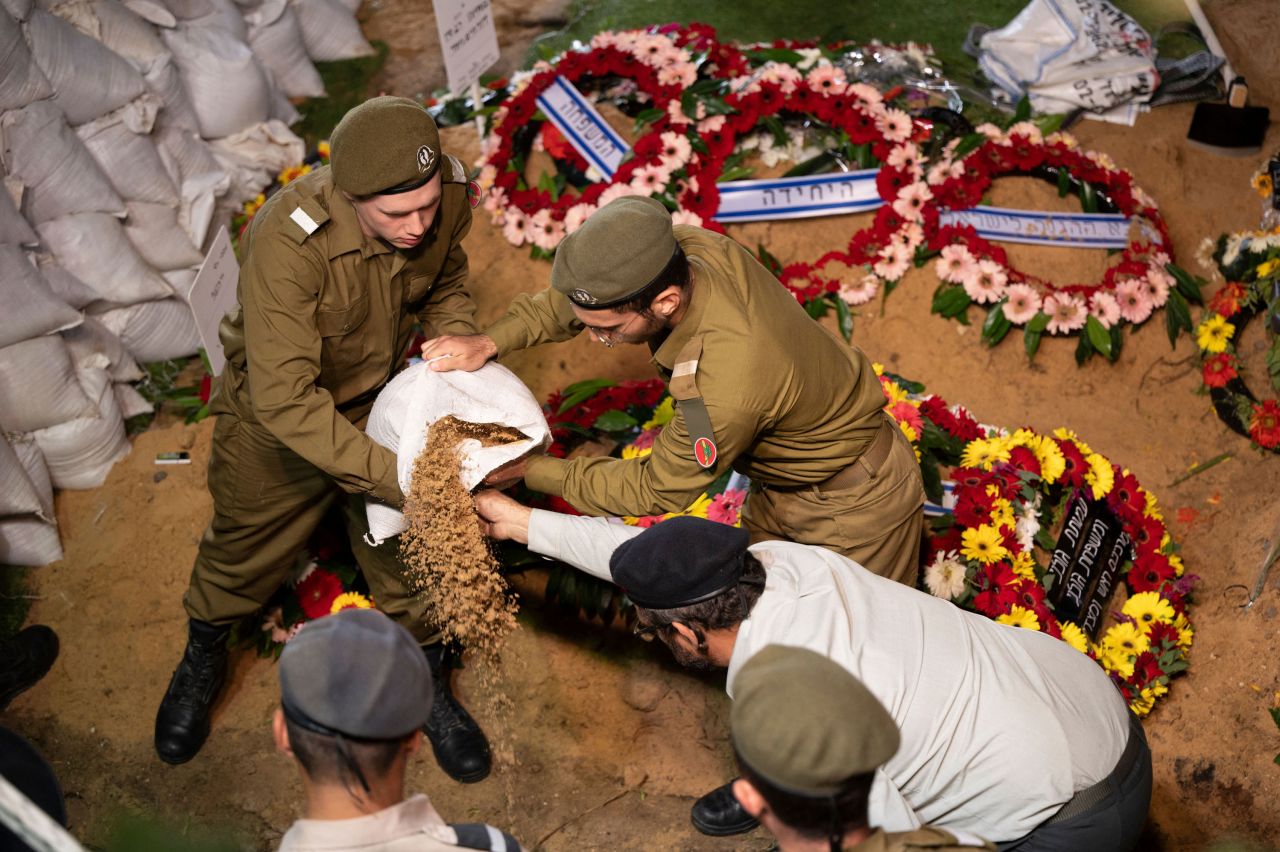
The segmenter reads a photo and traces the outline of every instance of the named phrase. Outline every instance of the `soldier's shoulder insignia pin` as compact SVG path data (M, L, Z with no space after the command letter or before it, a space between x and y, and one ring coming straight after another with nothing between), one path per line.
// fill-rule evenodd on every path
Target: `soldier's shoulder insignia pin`
M696 460L702 468L707 469L714 467L717 456L717 449L714 441L706 437L700 437L694 442L693 449Z

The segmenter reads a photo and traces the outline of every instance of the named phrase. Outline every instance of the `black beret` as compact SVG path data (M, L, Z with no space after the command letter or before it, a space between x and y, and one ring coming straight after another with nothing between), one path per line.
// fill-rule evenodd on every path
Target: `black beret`
M705 601L722 593L737 583L742 574L749 536L745 530L700 518L677 516L654 526L615 549L609 562L613 579L636 605L651 609L673 609Z
M325 733L339 733L364 739L398 739L425 725L433 699L431 675L423 650L408 632L376 609L349 609L312 621L287 643L280 657L278 669L284 710L287 716L307 729Z

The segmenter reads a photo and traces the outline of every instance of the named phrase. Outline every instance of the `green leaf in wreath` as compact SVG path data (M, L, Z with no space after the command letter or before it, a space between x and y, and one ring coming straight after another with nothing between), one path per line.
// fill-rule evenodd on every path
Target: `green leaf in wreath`
M1046 330L1050 319L1047 314L1042 311L1036 314L1027 324L1027 328L1032 331L1038 333L1042 333Z
M594 422L594 428L609 432L622 432L633 428L639 425L639 420L622 410L611 410L602 413Z
M1280 391L1280 334L1272 338L1272 341L1266 356L1266 363L1272 386Z
M944 284L935 292L932 302L932 312L937 313L947 318L957 319L967 325L967 318L964 313L973 301L962 287Z
M654 108L650 108L642 111L635 116L634 133L639 134L647 126L665 115L665 111Z
M943 499L943 489L940 472L936 463L926 463L922 460L920 467L923 480L924 490L927 498L936 504L941 504Z
M1071 186L1071 179L1069 173L1065 168L1057 169L1057 180L1058 194L1060 198L1064 198L1069 194Z
M1078 192L1083 212L1092 214L1098 212L1098 195L1092 184L1086 181L1081 181Z
M1109 332L1096 317L1090 315L1086 318L1085 333L1093 349L1112 360L1112 340Z
M695 133L688 137L692 148L696 152L704 155L709 153L709 149L705 142L700 135Z
M1177 289L1173 289L1169 293L1165 308L1166 330L1172 347L1176 347L1177 338L1182 331L1191 332L1193 328L1187 303L1181 292Z
M814 298L805 303L804 307L807 313L814 319L819 319L825 316L828 311L828 304L826 300L822 298Z
M1032 111L1031 103L1028 96L1024 95L1018 102L1015 108L1015 112L1013 118L1013 123L1023 122L1030 119Z
M837 294L829 294L828 298L835 308L838 322L838 326L841 334L847 342L851 342L854 324L852 312L846 302Z
M604 379L590 379L571 384L564 389L561 404L556 413L562 414L585 401L600 391L614 386L614 382Z
M1024 347L1029 359L1033 359L1038 350L1041 340L1043 332L1036 331L1029 325L1024 328Z
M1094 349L1089 338L1088 334L1080 334L1078 337L1078 342L1075 354L1075 358L1077 365L1083 365L1085 361L1095 353Z
M989 310L982 328L982 338L990 347L998 344L1008 333L1012 327L1012 323L1005 316L1003 309L1006 300L1002 299Z
M987 140L985 135L978 133L973 133L962 137L959 143L953 153L953 159L957 160L981 146Z
M1202 289L1207 282L1197 276L1193 276L1174 263L1165 264L1165 270L1174 278L1177 289L1188 302L1195 304L1203 304Z
M1069 115L1063 112L1035 117L1034 122L1043 135L1049 135L1060 130Z
M780 277L783 267L779 260L770 252L766 249L762 243L758 243L757 250L757 257L766 268L776 277Z

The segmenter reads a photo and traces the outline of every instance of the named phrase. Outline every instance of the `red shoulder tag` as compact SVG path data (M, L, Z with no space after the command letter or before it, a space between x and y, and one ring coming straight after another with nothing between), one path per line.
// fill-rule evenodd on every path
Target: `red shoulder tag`
M479 184L475 181L468 181L466 188L466 194L469 205L473 209L479 206L484 193Z
M717 456L717 447L712 439L705 437L698 437L694 443L693 447L695 458L702 468L707 469L714 467Z

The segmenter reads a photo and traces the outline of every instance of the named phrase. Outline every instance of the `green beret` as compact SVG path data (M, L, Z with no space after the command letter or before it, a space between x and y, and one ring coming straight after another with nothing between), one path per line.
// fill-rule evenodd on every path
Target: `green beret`
M591 310L605 309L628 301L651 284L672 260L678 246L673 233L670 213L662 203L650 197L624 196L613 201L593 213L580 228L561 242L555 254L551 279L551 286L580 307Z
M375 609L347 609L306 624L284 647L278 666L282 705L288 719L308 730L327 735L338 733L365 739L399 739L427 723L434 691L429 667L422 649L406 630Z
M737 673L733 686L734 699L730 718L732 740L740 759L761 777L781 789L801 795L826 796L837 792L850 777L874 771L896 754L901 736L894 720L867 687L845 669L825 656L803 648L771 644L750 658Z
M738 583L744 571L744 559L749 543L749 535L746 530L700 518L679 515L654 526L617 547L609 559L613 581L624 590L633 603L649 609L672 609L692 605L715 597Z
M438 128L422 104L403 97L381 96L370 99L348 111L330 136L330 163L334 183L339 189L358 197L388 192L402 192L420 187L435 175L443 158Z

